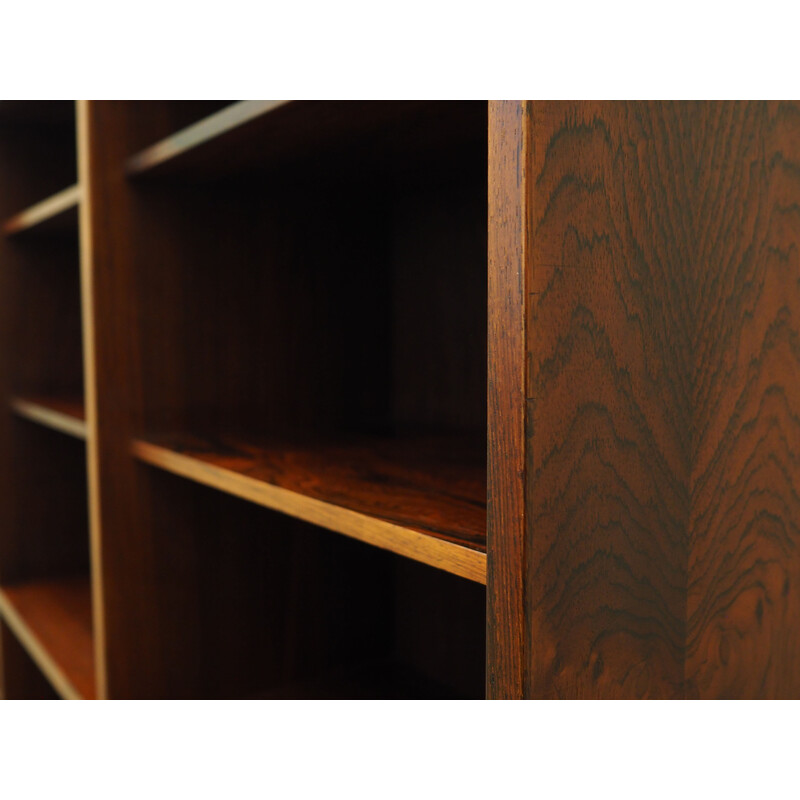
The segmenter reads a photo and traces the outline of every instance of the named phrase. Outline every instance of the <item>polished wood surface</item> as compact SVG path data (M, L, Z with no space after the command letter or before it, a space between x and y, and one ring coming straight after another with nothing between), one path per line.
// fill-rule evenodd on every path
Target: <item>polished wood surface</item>
M77 173L74 105L0 102L0 220L12 221L0 238L0 552L2 675L6 696L49 695L40 671L65 695L122 698L209 697L800 698L800 414L800 107L797 103L599 102L86 101L77 105Z
M45 231L73 230L77 231L78 218L77 211L81 195L80 186L74 185L20 212L3 223L2 230L6 235L15 235L34 229L38 232Z
M489 139L488 340L490 372L488 386L488 534L490 545L488 553L487 652L487 696L492 699L518 698L523 695L525 618L524 601L524 576L518 566L524 562L526 529L525 464L526 347L525 334L527 298L528 219L527 182L530 178L529 159L529 106L523 102L490 102Z
M683 694L692 427L692 309L689 291L694 270L690 176L694 176L690 108L665 104L542 104L532 107L532 201L528 348L530 353L528 479L526 696L544 697L677 697Z
M692 462L690 489L686 678L686 696L725 698L800 698L800 359L800 103L709 103L693 108L701 135L694 138L699 170L693 207L697 233L695 248L693 353Z
M368 440L344 444L268 445L256 446L229 438L210 441L190 436L171 435L134 443L134 453L143 461L182 476L338 532L480 582L485 582L485 476L480 449L458 440Z
M528 514L525 567L527 640L525 697L800 697L800 612L798 544L798 446L800 231L800 110L796 104L734 103L534 103L531 116L532 156L528 336Z
M14 413L22 417L79 439L86 439L86 427L84 406L82 399L55 397L40 397L13 397L10 402L11 407Z
M63 699L91 699L95 697L91 612L91 597L88 578L84 576L25 583L0 587L0 615Z

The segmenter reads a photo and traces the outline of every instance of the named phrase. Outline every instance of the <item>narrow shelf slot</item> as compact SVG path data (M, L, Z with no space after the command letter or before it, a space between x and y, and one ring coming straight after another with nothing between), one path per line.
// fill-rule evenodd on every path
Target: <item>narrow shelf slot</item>
M39 232L52 232L77 231L78 223L78 208L81 197L80 187L76 184L28 208L5 221L3 225L3 231L7 236L15 235L35 229Z
M25 582L0 588L0 613L17 638L63 699L94 699L96 695L93 644L90 583L87 576Z
M87 439L87 429L83 402L80 398L46 397L16 397L11 399L10 404L14 413L21 417L52 429L83 440Z
M421 152L433 146L440 154L445 148L456 149L467 141L474 141L474 133L485 126L486 104L472 101L287 101L263 100L236 102L132 155L127 159L126 170L129 175L179 175L193 180L210 179L246 171L269 169L287 160L318 156L335 161L354 151L361 160L389 145L394 157Z
M327 445L303 446L255 445L232 439L210 441L187 435L172 435L133 442L133 452L141 461L202 484L480 583L486 583L486 499L485 468L471 443L452 439L361 440Z
M243 129L289 101L261 100L237 102L171 135L131 157L126 164L127 172L133 175L155 170L159 167L191 151L202 147L222 138L238 129Z

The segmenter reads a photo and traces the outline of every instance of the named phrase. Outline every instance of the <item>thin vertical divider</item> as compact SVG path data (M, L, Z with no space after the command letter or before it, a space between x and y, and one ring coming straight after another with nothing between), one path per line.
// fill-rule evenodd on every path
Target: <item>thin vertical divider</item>
M102 548L100 516L98 436L95 354L94 296L93 291L94 252L92 229L92 201L89 145L88 100L77 100L76 105L76 132L78 149L78 186L81 190L82 200L78 210L79 218L80 274L84 363L84 384L86 427L87 471L89 514L90 564L97 698L107 699L106 659L102 569Z

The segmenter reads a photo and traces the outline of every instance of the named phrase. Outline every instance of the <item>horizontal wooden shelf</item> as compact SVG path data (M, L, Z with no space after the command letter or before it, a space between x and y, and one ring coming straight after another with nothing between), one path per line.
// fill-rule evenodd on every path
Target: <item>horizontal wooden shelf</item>
M96 695L90 585L88 577L83 576L27 582L0 588L0 612L8 625L59 694L65 699L94 699Z
M142 461L194 481L480 583L486 583L486 473L480 446L454 439L359 440L346 443L282 446L270 444L258 446L235 439L211 440L176 433L134 442L132 451Z
M433 144L453 148L465 137L470 139L486 129L486 104L477 102L373 101L284 101L267 100L237 102L131 156L125 165L130 176L179 174L200 180L236 173L245 169L270 168L284 160L300 156L318 155L355 147L359 155L369 158L369 153L389 143L395 152L417 151ZM359 136L366 146L358 145Z
M78 224L78 208L81 197L80 187L76 184L28 208L5 221L3 225L3 232L7 235L15 235L35 229L39 232L52 233L56 232L73 231L77 232Z
M37 396L35 397L15 397L11 399L10 404L13 411L19 416L74 437L85 440L87 436L87 429L83 401L79 398L47 397Z

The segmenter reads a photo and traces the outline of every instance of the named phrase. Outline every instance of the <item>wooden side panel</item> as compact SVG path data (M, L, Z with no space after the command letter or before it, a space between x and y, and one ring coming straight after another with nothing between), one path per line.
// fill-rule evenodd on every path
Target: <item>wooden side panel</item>
M528 347L530 352L527 553L527 697L674 697L682 694L691 445L692 197L693 166L688 108L669 104L535 103L532 119L533 178L532 269Z
M491 699L517 699L523 696L524 588L522 567L525 557L525 328L526 288L529 272L526 234L528 227L529 131L529 104L510 102L489 102L488 362L489 366L488 384L487 605L487 696Z
M734 103L542 103L532 104L528 131L532 171L527 189L504 179L530 207L529 230L518 246L528 248L527 383L525 542L520 546L508 527L489 538L489 595L511 589L506 605L519 596L513 577L499 582L492 565L511 557L492 552L492 542L511 541L524 582L522 695L529 697L800 697L799 415L800 401L800 111L796 104ZM501 659L502 681L517 680L516 667ZM511 470L509 498L519 490ZM506 637L518 630L512 619Z
M694 214L696 220L695 333L693 344L693 454L691 496L687 661L687 695L708 698L800 698L800 354L800 108L799 104L710 103L700 106L696 140L697 186Z

